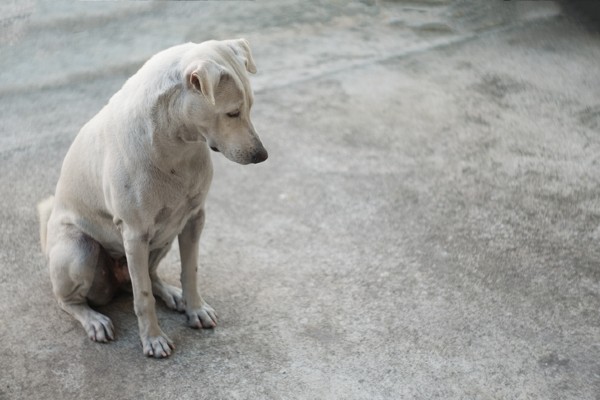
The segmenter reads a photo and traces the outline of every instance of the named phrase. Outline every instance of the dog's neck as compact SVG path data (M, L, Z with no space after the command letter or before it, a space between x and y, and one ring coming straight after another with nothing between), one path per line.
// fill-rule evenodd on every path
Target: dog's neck
M130 100L129 108L120 110L121 117L126 119L135 126L126 136L121 136L116 140L123 141L123 149L129 149L128 157L135 158L136 154L149 154L151 163L165 174L172 174L181 171L199 170L197 168L206 168L211 161L209 148L202 135L187 126L181 119L181 94L183 89L181 83L176 83L170 86L164 86L160 92L146 93ZM136 151L139 147L143 147L144 151ZM138 89L143 93L143 88ZM150 120L146 117L150 115Z
M205 139L201 134L185 124L181 119L181 103L182 85L178 84L160 94L152 106L152 126L148 132L151 145L151 152L153 161L161 170L170 172L174 171L200 168L211 162L209 149Z
M140 146L144 147L147 154L151 154L152 163L163 172L176 171L186 166L196 165L200 168L210 162L210 152L203 136L188 126L181 120L182 94L184 90L182 71L177 66L181 55L177 54L166 63L161 59L151 59L141 68L139 72L128 80L121 91L116 93L114 97L122 96L126 93L131 96L114 103L127 106L115 112L135 126L127 132L127 136L117 139L124 142L124 148L132 150ZM181 54L185 50L187 45L172 50Z

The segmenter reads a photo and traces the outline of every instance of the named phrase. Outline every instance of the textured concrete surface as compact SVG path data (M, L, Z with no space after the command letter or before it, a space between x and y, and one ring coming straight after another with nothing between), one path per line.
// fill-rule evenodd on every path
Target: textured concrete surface
M596 24L577 19L578 8L547 2L414 1L310 2L42 2L28 0L4 2L0 9L0 366L0 398L226 399L598 399L600 391L600 164L600 37ZM186 327L184 317L158 305L162 328L176 343L176 352L167 360L146 359L142 354L131 297L123 295L101 310L114 320L119 338L107 346L88 341L80 325L56 306L38 243L35 203L53 191L63 156L78 130L152 53L181 42L242 36L250 40L260 73L253 78L256 95L253 121L271 155L267 163L249 167L238 166L215 154L215 180L209 197L207 223L201 246L202 289L206 299L221 316L216 330L195 331ZM161 267L165 279L176 283L179 267L175 248Z

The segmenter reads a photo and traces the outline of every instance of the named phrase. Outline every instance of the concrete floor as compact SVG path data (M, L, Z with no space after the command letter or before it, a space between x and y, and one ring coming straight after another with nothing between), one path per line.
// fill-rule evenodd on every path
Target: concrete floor
M0 5L0 321L0 399L564 399L598 399L600 391L600 163L600 36L596 25L584 23L554 2L484 2L463 0L328 2L309 1L225 2L47 2L27 0ZM53 298L48 273L38 243L35 204L54 189L62 159L78 130L154 52L181 42L244 36L251 42L259 73L253 79L256 95L253 121L271 155L266 163L245 168L214 154L215 177L207 205L208 218L201 245L202 290L221 318L215 330L196 331L186 327L184 317L157 303L161 326L178 346L171 358L159 361L142 356L131 296L123 295L102 310L115 322L118 339L106 346L89 341L79 324L59 309ZM161 266L164 278L176 284L179 268L175 248Z

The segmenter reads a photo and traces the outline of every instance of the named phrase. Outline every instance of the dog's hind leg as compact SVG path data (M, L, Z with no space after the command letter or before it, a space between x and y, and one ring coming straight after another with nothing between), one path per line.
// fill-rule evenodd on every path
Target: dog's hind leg
M91 341L106 342L114 339L114 328L110 318L90 308L88 301L94 304L104 304L110 300L116 290L113 280L116 279L110 273L110 258L96 241L81 232L72 231L62 234L58 240L54 242L48 253L50 274L54 293L61 308L80 322Z

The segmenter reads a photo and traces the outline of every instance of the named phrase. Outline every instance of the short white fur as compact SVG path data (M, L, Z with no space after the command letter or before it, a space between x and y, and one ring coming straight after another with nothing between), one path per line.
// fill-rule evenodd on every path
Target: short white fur
M216 312L202 298L197 287L198 245L205 218L204 205L213 174L209 147L239 164L260 163L268 156L249 118L253 97L247 73L257 71L246 39L180 44L156 54L111 98L107 105L82 128L65 157L55 194L38 205L41 223L40 230L43 251L47 257L54 293L61 307L79 321L92 340L103 342L116 338L111 319L90 308L90 304L106 304L122 286L128 270L144 355L160 358L171 354L174 344L160 328L156 314L154 296L162 298L169 307L186 314L190 326L197 328L216 326ZM156 269L176 238L179 243L181 262L181 289L159 279Z

